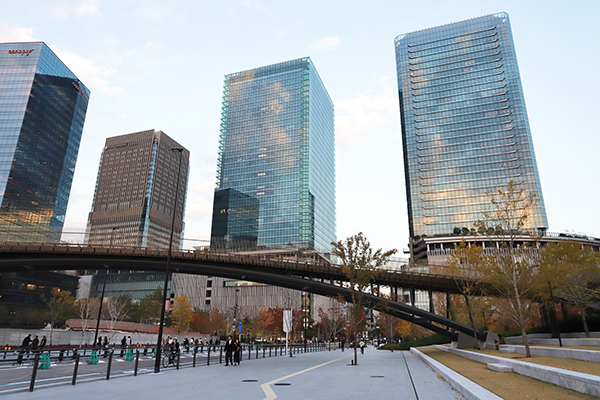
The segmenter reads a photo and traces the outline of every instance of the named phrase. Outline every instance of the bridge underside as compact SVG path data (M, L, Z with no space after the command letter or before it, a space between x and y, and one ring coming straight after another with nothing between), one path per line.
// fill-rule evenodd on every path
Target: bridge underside
M165 271L165 259L156 257L85 254L60 254L52 253L20 254L0 252L0 273L7 272L46 270L120 270ZM239 280L247 280L259 283L289 288L325 296L340 296L350 303L352 299L350 291L344 287L319 281L305 277L278 274L272 271L266 271L246 265L224 261L204 261L175 258L171 260L171 271L179 273L214 276ZM388 300L373 295L365 294L362 299L362 305L394 316L448 337L455 341L459 331L473 338L475 332L469 327L433 313L400 302ZM480 340L485 340L486 332L477 331L477 335Z

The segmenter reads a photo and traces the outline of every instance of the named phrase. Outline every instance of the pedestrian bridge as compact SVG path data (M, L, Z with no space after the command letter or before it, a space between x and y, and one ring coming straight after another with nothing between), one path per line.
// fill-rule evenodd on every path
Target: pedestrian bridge
M325 296L341 296L347 301L351 301L350 291L338 283L348 280L341 269L321 257L305 258L299 253L295 259L284 258L274 253L246 254L235 254L207 251L172 251L170 266L172 272L213 276L239 280L246 280L294 289ZM167 250L144 249L140 248L70 244L11 243L0 244L0 273L24 271L53 270L119 270L164 271L167 258ZM402 302L387 300L367 293L363 298L363 305L377 309L456 340L459 331L472 337L474 333L471 328L441 316L408 305ZM417 289L450 293L460 293L452 276L387 269L375 274L373 285ZM485 332L477 332L480 338L485 340Z

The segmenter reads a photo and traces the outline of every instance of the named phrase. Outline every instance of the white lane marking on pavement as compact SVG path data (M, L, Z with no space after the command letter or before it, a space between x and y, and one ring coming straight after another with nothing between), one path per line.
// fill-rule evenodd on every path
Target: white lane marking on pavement
M277 396L273 390L270 386L271 385L288 378L304 373L309 371L346 358L351 356L346 356L337 359L326 362L298 372L288 375L266 383L262 384L261 386L266 396L263 400L273 400L277 398Z

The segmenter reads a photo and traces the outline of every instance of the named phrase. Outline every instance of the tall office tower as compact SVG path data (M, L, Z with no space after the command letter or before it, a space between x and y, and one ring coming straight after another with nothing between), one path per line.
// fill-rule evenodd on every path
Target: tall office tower
M512 36L508 14L499 13L397 36L395 43L410 232L411 238L449 234L473 224L490 203L485 193L507 185L512 180L517 187L538 196L540 203L532 212L526 229L545 231L548 225Z
M215 197L213 213L211 246L232 249L246 249L290 246L330 252L331 244L336 238L334 106L313 64L308 57L277 64L236 73L225 76L223 96Z
M59 241L64 221L90 93L83 83L67 68L45 43L40 42L24 43L0 43L0 240Z
M175 218L173 228L173 248L178 250L183 236L185 207L188 177L189 152L178 143L161 131L150 130L107 138L101 157L92 207L88 219L85 242L94 245L168 249L174 212ZM118 295L125 291L131 293L134 299L139 299L163 285L164 274L155 272L136 272L120 271L120 273L107 275L107 296ZM92 281L90 293L91 297L97 297L102 289L103 279L96 275Z
M88 220L86 235L86 242L90 244L107 245L113 244L146 248L168 248L174 211L175 213L173 248L178 248L182 236L187 186L189 159L189 151L161 131L149 130L140 132L107 138L101 157L92 207Z

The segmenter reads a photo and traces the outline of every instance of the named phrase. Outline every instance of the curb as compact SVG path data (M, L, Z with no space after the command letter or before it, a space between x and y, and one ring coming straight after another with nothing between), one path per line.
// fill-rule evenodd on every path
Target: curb
M502 398L496 395L466 378L442 364L424 354L415 348L410 348L410 352L414 354L432 368L463 396L469 400L502 400Z
M600 396L600 376L587 374L533 363L473 352L464 350L453 349L435 344L434 348L467 358L476 361L487 364L492 363L498 363L512 367L514 372L523 375L559 386L582 393L594 396Z

